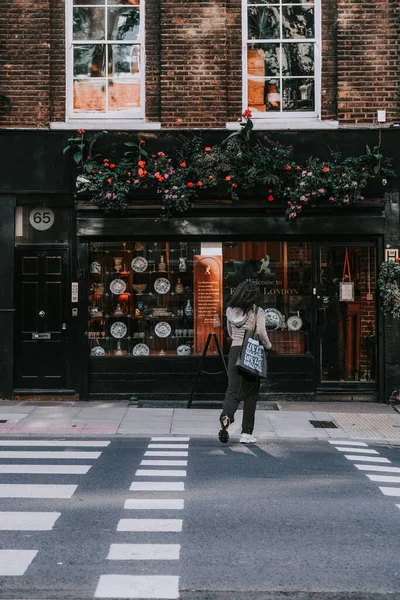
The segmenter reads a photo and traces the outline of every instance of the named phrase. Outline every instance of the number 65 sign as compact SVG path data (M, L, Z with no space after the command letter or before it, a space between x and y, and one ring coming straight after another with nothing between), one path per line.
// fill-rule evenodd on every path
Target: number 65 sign
M54 212L50 208L44 207L37 207L32 209L29 215L29 220L30 224L34 229L42 231L46 230L52 227L54 223L55 217Z

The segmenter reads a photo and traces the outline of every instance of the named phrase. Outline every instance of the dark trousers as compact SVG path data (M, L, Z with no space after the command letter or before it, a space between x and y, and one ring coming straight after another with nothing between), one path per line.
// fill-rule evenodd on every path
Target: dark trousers
M254 427L256 404L259 396L260 378L253 378L239 371L236 366L236 362L240 354L241 346L232 346L229 353L228 366L228 388L225 395L221 417L228 416L231 423L234 422L234 415L242 399L244 403L242 426L242 433L252 434Z

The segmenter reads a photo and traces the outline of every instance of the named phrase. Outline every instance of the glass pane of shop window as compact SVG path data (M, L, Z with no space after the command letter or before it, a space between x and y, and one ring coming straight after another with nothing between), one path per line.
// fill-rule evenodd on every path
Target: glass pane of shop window
M254 5L269 4L274 4L279 5L279 0L248 0L248 5Z
M314 11L313 7L295 6L284 6L282 9L282 31L283 39L289 39L314 38Z
M89 112L104 112L106 108L106 86L105 81L99 80L83 80L74 80L74 85L73 90L74 94L73 98L74 106L74 111Z
M280 37L279 28L280 10L278 6L262 7L254 6L248 8L248 39L275 39Z
M106 0L73 0L73 4L76 5L91 5L89 6L96 5L100 5L104 6L106 2Z
M105 77L106 73L105 71L106 61L106 46L101 44L84 44L80 45L74 45L73 51L74 53L74 78L80 77L84 78L95 77Z
M263 112L267 111L278 112L280 111L280 88L278 79L270 79L262 80L258 78L248 77L248 107L253 111Z
M283 59L282 72L284 76L310 76L314 75L314 43L290 43L282 45L283 53Z
M314 79L300 79L283 79L283 111L289 112L292 111L313 111L315 106L314 95Z
M94 8L87 7L73 8L73 40L100 40L105 39L105 12L104 8L92 7Z
M134 5L139 6L140 4L140 0L108 0L108 5Z
M137 41L139 33L140 19L140 13L139 9L131 7L121 7L119 8L113 8L108 10L108 39L111 40Z
M114 78L121 77L128 77L132 75L139 75L140 67L140 45L114 44L109 46L109 60L108 64L109 68L109 76Z
M108 88L108 101L109 105L108 107L110 111L136 109L140 108L140 81L136 81L120 79L115 80L110 80Z
M279 76L280 72L280 48L279 44L250 44L248 47L248 56L247 60L248 64L248 74L257 77Z

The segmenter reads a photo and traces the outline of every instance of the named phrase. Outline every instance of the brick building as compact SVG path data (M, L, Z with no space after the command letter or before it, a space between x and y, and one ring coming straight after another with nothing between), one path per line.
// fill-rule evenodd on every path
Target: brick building
M122 156L121 140L145 138L149 147L174 153L185 136L202 135L208 145L218 144L238 128L244 109L251 109L255 140L271 139L294 146L296 160L306 162L310 155L324 160L334 150L350 157L378 144L400 172L399 138L400 110L400 8L394 0L376 2L340 0L90 0L40 1L12 0L0 16L0 38L1 254L0 318L4 341L0 350L0 392L3 397L32 393L77 394L82 398L123 395L188 397L200 359L199 341L207 333L215 333L225 353L229 345L223 325L223 305L241 278L250 277L259 281L273 342L280 355L270 360L270 376L262 390L272 398L281 393L299 397L387 399L398 383L397 323L381 314L376 290L378 268L387 250L399 248L399 197L395 182L343 213L323 206L294 223L287 222L283 197L269 205L262 190L252 190L233 203L226 197L204 193L194 207L163 222L158 219L157 194L131 206L123 214L107 215L90 203L90 196L76 198L76 168L62 150L77 129L108 132L98 146L105 155ZM220 287L209 293L220 299L212 317L199 326L201 277L196 274L202 257L213 258ZM220 393L226 384L214 340L204 370L218 374L198 380L198 391L203 394ZM352 299L342 302L339 281L352 282Z

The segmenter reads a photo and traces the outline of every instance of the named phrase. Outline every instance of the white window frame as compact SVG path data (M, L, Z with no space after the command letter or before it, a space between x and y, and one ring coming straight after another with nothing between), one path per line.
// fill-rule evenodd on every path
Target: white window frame
M322 45L321 32L321 0L314 0L314 4L315 34L314 38L301 39L292 43L313 42L315 51L314 53L315 111L282 111L282 99L281 97L280 111L268 111L264 112L252 111L252 119L272 122L285 120L287 122L306 119L314 121L321 118L321 49ZM243 111L248 108L248 70L247 53L248 43L283 43L282 32L282 21L280 21L280 40L274 39L248 40L248 8L249 4L248 0L242 0L242 85ZM252 3L266 8L272 4L260 4L255 0ZM275 0L274 4L280 5L280 0ZM300 4L294 4L297 6L303 6ZM305 75L299 78L306 78Z
M111 122L116 121L143 121L145 117L145 71L146 67L144 42L145 38L145 0L140 0L140 21L138 37L136 44L140 45L140 72L139 76L140 88L140 108L136 110L93 112L75 112L73 106L73 84L74 80L73 73L73 49L74 45L78 45L79 41L74 44L73 39L73 0L67 0L65 4L66 18L65 17L66 27L66 121L75 124L85 122L89 124L98 120ZM118 43L128 45L132 45L132 41L128 40L125 42L113 40L114 41L100 40L90 40L90 43L97 44L105 44L110 45ZM91 8L104 6L106 15L105 19L105 31L107 31L107 11L106 0L102 0L102 4L94 5L85 4L84 1L78 6ZM109 102L106 94L106 104ZM119 6L115 4L115 9Z

